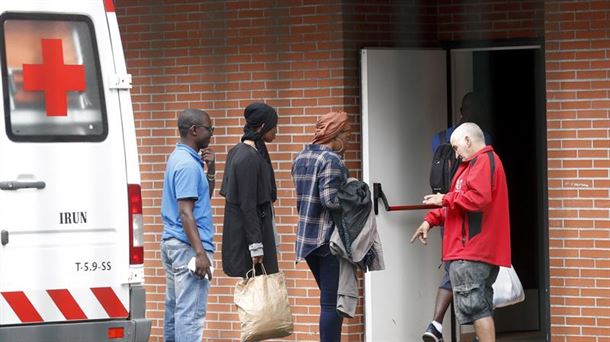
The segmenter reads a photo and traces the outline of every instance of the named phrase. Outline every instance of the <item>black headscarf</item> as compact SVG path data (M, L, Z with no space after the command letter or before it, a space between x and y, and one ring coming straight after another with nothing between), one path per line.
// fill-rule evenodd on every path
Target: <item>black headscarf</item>
M270 106L264 103L259 103L255 102L247 106L244 111L244 116L246 120L246 124L244 127L244 134L241 139L242 143L245 140L251 140L255 142L255 145L258 151L265 160L271 165L270 157L265 143L262 138L266 133L276 127L278 119L277 112ZM277 198L277 191L274 174L273 167L270 167L272 184L272 199L274 202ZM258 132L257 131L262 125L262 129Z

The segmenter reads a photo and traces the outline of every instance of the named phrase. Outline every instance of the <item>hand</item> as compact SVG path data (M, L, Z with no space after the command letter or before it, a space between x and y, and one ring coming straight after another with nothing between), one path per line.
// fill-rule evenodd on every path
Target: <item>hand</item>
M206 276L207 275L209 281L213 280L212 279L212 273L210 268L211 264L206 253L204 252L199 254L196 257L196 268L194 273L198 276L202 278Z
M440 193L436 194L432 194L424 196L423 204L429 204L433 205L440 206L442 207L442 203L443 197L446 195Z
M213 175L215 172L215 153L211 148L207 147L201 151L201 157L202 161L206 164L207 168L207 173Z
M263 255L259 255L261 256L254 256L252 257L252 261L253 265L257 264L262 263L263 257Z
M416 238L419 238L420 242L425 245L427 244L427 238L428 232L431 227L429 223L427 221L423 221L423 222L418 228L412 237L410 241L410 244L414 242Z

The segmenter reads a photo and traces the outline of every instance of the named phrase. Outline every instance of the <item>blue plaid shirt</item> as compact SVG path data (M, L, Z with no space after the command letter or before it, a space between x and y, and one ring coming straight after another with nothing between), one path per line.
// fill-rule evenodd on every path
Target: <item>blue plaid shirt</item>
M299 153L293 162L291 171L297 194L297 207L299 218L296 242L296 261L300 261L317 248L329 241L334 225L329 209L335 209L339 207L339 202L337 196L337 190L347 181L347 170L339 155L324 145L312 144L306 146L304 150Z

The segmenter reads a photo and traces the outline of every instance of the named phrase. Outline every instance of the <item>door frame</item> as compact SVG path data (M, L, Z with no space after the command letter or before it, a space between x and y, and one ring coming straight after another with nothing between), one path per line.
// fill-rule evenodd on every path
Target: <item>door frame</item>
M543 333L546 341L550 341L550 283L548 209L548 165L547 160L546 81L545 62L544 57L535 62L536 80L542 83L542 87L538 84L536 88L536 129L540 134L536 134L536 154L539 155L536 175L542 199L538 205L539 217L538 226L545 228L539 232L538 246L542 260L536 260L543 269L539 273L539 281L540 287L539 291L540 327L539 331ZM492 40L486 41L475 40L469 41L449 41L442 44L447 54L447 123L452 123L454 104L453 100L452 67L452 51L474 51L520 50L533 49L540 50L541 55L545 56L544 39L529 39ZM453 326L456 320L452 319L452 340L456 341L456 330Z

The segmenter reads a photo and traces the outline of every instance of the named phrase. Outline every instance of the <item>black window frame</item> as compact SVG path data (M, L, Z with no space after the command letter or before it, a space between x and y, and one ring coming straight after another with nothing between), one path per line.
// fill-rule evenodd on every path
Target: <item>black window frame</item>
M90 17L84 15L68 14L34 13L35 12L25 13L6 12L0 15L0 61L2 74L3 98L5 121L5 127L6 133L10 140L16 142L101 142L107 139L108 133L108 124L107 111L104 90L104 80L102 76L101 66L96 36L95 27ZM102 128L101 134L93 135L17 135L12 132L11 114L10 105L10 94L8 82L8 68L6 58L6 45L4 25L7 20L55 21L74 22L84 22L88 26L91 43L98 82L98 89L100 100L100 105Z

